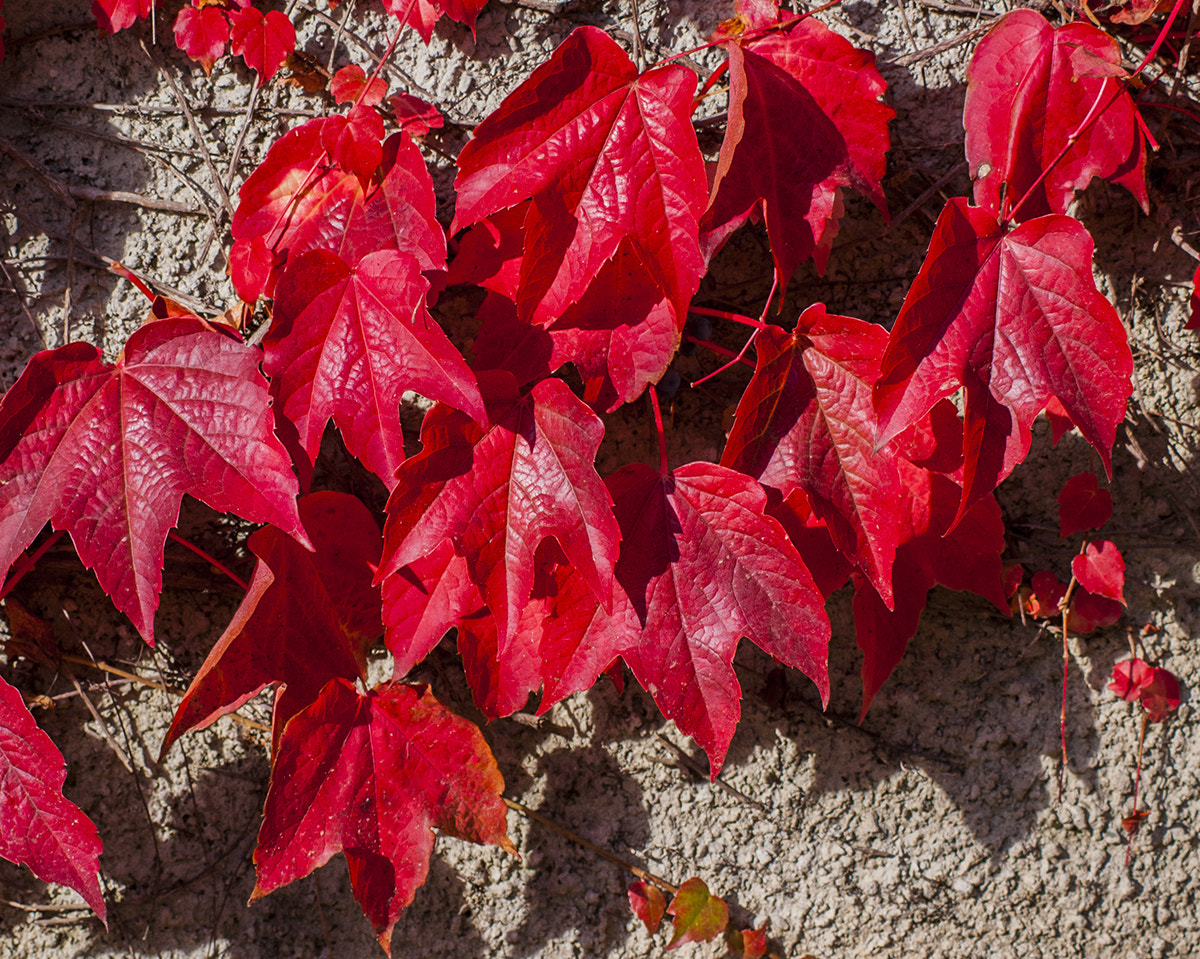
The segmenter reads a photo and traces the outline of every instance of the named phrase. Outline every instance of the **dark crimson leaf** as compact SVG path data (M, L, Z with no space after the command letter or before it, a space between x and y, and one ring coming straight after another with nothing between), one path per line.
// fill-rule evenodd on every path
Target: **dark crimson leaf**
M881 184L889 141L887 126L895 111L879 101L887 87L874 65L874 55L856 48L815 19L807 18L782 31L775 31L742 44L735 42L725 44L729 57L730 93L726 131L712 189L713 197L700 229L723 236L761 202L779 283L784 288L799 263L812 256L823 273L841 214L840 189L852 188L868 196L887 214Z
M229 24L220 10L214 7L197 8L185 5L180 11L174 24L174 34L177 46L193 60L199 62L207 75L211 74L212 65L224 55L225 47L229 40L230 32Z
M269 395L258 368L260 352L243 344L231 331L222 332L194 317L151 321L131 335L116 366L105 364L96 348L80 342L36 355L0 403L0 484L7 492L0 504L0 569L7 570L48 521L70 532L81 562L94 569L102 587L150 644L161 585L164 545L185 493L251 522L272 522L302 543L308 544L296 510L297 483L284 449L274 435Z
M250 587L228 627L213 648L181 701L159 754L163 756L182 733L207 726L239 708L273 682L284 685L275 703L273 738L277 744L287 719L312 702L330 678L364 679L366 652L382 632L379 589L371 584L381 546L380 530L367 508L352 495L321 491L299 499L300 514L316 548L309 553L272 526L252 533L246 545L258 558Z
M256 70L262 82L271 78L296 46L296 36L293 24L285 13L275 10L269 11L265 14L249 6L229 12L231 47L233 54L242 56L247 66Z
M37 725L18 691L0 677L0 857L28 868L44 881L62 884L77 891L107 926L105 903L100 888L98 858L103 848L94 825L75 804L65 798L61 790L67 776L63 757L52 741Z
M440 270L445 267L445 236L436 218L432 182L418 147L404 134L395 134L384 143L380 182L365 193L357 177L329 161L322 143L325 118L304 124L273 143L264 161L243 184L232 228L235 241L230 257L234 283L240 297L251 302L261 294L273 295L273 285L284 262L315 249L335 253L352 266L368 254L392 249L415 257L423 271ZM262 259L272 249L276 255L266 282L262 281Z
M815 682L824 703L828 696L827 650L830 628L822 597L780 523L765 514L766 494L754 479L716 464L690 463L664 477L642 463L626 466L607 480L622 534L621 556L615 572L622 588L614 593L613 629L622 633L622 656L663 712L707 751L714 778L719 772L740 713L740 689L731 664L739 638L745 636L785 664L801 670Z
M384 0L385 9L396 16L402 22L415 29L427 45L430 41L434 27L441 16L447 16L456 21L464 24L474 32L475 22L479 13L486 4L487 0Z
M1113 503L1110 492L1099 488L1096 476L1089 471L1071 476L1058 496L1060 519L1060 537L1065 538L1075 533L1102 527L1112 517Z
M546 326L576 303L625 239L647 273L647 281L664 296L681 318L704 270L698 242L698 221L704 209L706 188L703 163L690 119L695 73L674 64L641 74L617 43L594 27L577 30L475 130L475 136L460 153L456 213L451 233L532 197L524 223L526 241L516 302L522 319Z
M1123 592L1125 564L1118 548L1111 541L1089 542L1084 553L1076 556L1072 563L1072 571L1075 578L1089 592L1126 605Z
M709 941L722 933L728 922L728 908L724 901L712 895L703 881L697 877L686 881L680 886L667 911L673 918L673 936L666 948L672 949L689 942Z
M1142 690L1141 703L1147 712L1149 721L1156 723L1163 722L1169 714L1177 709L1181 701L1180 687L1177 678L1167 670L1155 667L1151 682Z
M1051 213L1063 214L1075 196L1096 175L1120 184L1130 190L1147 213L1149 208L1144 176L1145 150L1141 119L1129 94L1119 83L1121 56L1116 40L1084 21L1054 29L1039 12L1019 9L1004 16L977 47L967 72L968 86L964 107L965 149L975 183L975 201L998 218L1022 221ZM1012 209L1047 169L1049 173L1019 210ZM1103 112L1080 134L1081 127L1099 111ZM1060 161L1059 157L1074 137L1078 137Z
M399 408L402 393L409 389L462 410L477 421L486 422L486 413L475 380L463 359L425 308L429 283L414 257L391 250L366 255L352 270L337 254L317 250L304 254L286 267L276 291L273 321L264 342L264 367L282 413L294 424L310 461L315 460L326 424L331 418L341 431L348 448L391 489L404 454Z
M892 602L892 566L902 520L898 506L901 494L894 450L875 448L876 421L870 395L888 337L884 328L848 317L829 316L820 303L805 311L791 335L776 327L766 327L756 334L757 369L738 406L721 463L755 478L787 495L796 487L803 490L813 511L823 520L840 551L864 571L889 606Z
M1092 273L1092 240L1079 221L1062 216L1042 216L1006 233L990 214L953 198L940 216L928 253L891 333L874 395L881 431L878 442L883 444L922 418L938 400L965 386L964 493L960 513L991 491L1028 452L1033 420L1054 396L1098 453L1107 471L1111 469L1111 449L1131 391L1132 358L1123 326L1111 304L1096 289Z
M510 377L494 374L481 378L491 426L483 431L463 415L436 409L428 415L422 430L423 451L402 465L389 505L379 580L434 552L448 538L465 561L496 622L502 648L514 640L522 608L527 604L534 579L534 554L543 540L552 535L603 606L610 607L612 569L618 553L618 533L607 492L592 465L604 431L601 421L558 380L543 380L525 397L517 396Z
M635 882L629 887L628 894L631 908L637 918L643 922L649 934L653 935L658 929L666 910L666 901L662 891L655 886L639 880Z
M437 108L410 94L399 93L388 97L388 104L391 108L396 122L400 129L415 138L422 137L431 130L441 128L445 121Z
M516 852L506 833L506 808L501 798L504 783L478 727L446 710L425 687L387 683L362 696L345 679L333 679L312 704L292 718L284 730L273 765L271 781L254 858L258 877L251 901L307 875L341 851L346 855L353 891L388 954L392 927L426 877L436 829L455 837Z

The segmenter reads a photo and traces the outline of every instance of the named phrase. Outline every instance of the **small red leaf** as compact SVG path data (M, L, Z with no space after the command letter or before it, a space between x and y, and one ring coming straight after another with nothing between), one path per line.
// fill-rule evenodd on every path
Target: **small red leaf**
M278 285L272 324L264 342L264 365L280 410L296 426L302 448L314 462L326 424L332 418L350 450L391 489L404 454L399 407L402 393L408 389L463 410L476 421L486 421L485 409L474 379L464 360L426 310L428 284L413 256L385 250L362 258L352 270L337 254L313 250L288 265Z
M294 27L287 15L275 9L264 14L252 7L230 11L231 37L231 47L233 54L243 56L247 65L258 72L260 80L264 82L272 77L289 54L295 50L296 36Z
M740 930L731 924L726 930L725 941L728 949L738 959L759 959L767 953L767 933L768 922L764 921L763 925L757 929Z
M214 62L223 56L230 34L230 27L221 11L213 7L197 8L185 5L180 11L175 22L174 33L177 46L191 58L201 64L206 74L210 74Z
M385 9L417 32L427 45L430 41L434 27L441 16L447 16L456 21L464 24L474 32L475 24L478 15L488 0L384 0Z
M1139 657L1118 662L1114 666L1111 680L1107 688L1121 699L1130 702L1139 700L1143 692L1154 681L1153 668Z
M400 93L388 97L387 101L393 112L396 122L400 129L415 138L423 136L431 130L443 127L444 120L437 108L410 94Z
M1116 40L1087 23L1077 22L1055 29L1035 10L1018 10L1005 15L978 45L967 72L968 83L964 112L967 157L974 177L976 202L999 218L1007 220L1011 212L1019 222L1050 213L1065 213L1077 190L1085 188L1094 175L1125 185L1147 212L1149 208L1144 176L1145 146L1139 115L1130 95L1112 75L1097 76L1120 69L1121 55ZM1012 209L1047 169L1048 174L1018 211ZM1078 50L1090 53L1092 66L1080 76ZM1109 64L1108 71L1096 70L1094 60ZM1084 130L1085 119L1094 121Z
M156 0L92 0L91 8L101 32L112 34L130 26L138 19L149 17L154 9Z
M1177 678L1167 670L1155 667L1151 682L1142 690L1141 703L1147 712L1149 721L1155 723L1163 722L1169 714L1177 709L1181 700L1179 684Z
M328 680L337 676L353 681L364 677L366 651L382 632L379 590L371 584L381 545L379 527L365 506L352 495L325 491L300 498L299 511L316 549L308 552L271 526L251 534L246 544L258 559L249 589L228 627L211 650L180 703L159 755L164 756L176 739L189 730L204 728L246 703L269 684L282 683L286 687L275 701L273 739L276 744L287 719L312 702Z
M314 703L291 719L279 741L254 858L258 877L251 901L309 874L340 851L345 853L354 893L389 955L392 926L426 878L436 828L454 837L516 851L507 836L502 778L477 726L447 711L425 687L387 683L363 697L344 679L331 680Z
M381 103L387 92L387 82L381 77L375 77L369 81L363 68L355 63L338 70L330 80L329 91L338 104L356 102L365 107L372 107Z
M673 935L666 948L673 949L686 943L708 941L721 934L728 923L728 908L724 901L710 893L705 883L699 877L686 880L680 887L666 912L673 917Z
M649 934L654 935L657 931L662 919L666 912L666 901L662 891L658 887L639 880L635 882L629 887L628 896L631 908L637 918L643 922Z
M1123 596L1123 589L1125 565L1121 553L1113 543L1106 541L1088 543L1085 553L1075 556L1072 563L1072 571L1075 578L1089 592L1127 605Z
M321 130L321 144L331 159L343 169L355 175L366 190L382 159L383 120L372 107L357 105L346 115L335 115L328 118Z
M1090 472L1084 472L1073 476L1067 481L1058 497L1060 520L1060 537L1065 538L1078 532L1101 528L1112 517L1113 503L1110 491L1099 488L1096 476Z
M148 642L153 642L153 620L162 583L163 549L186 492L221 512L230 512L252 522L271 522L307 545L295 504L297 485L288 456L274 434L269 394L258 368L261 355L231 332L223 332L192 316L154 321L134 331L115 367L102 362L98 349L80 342L36 355L0 403L0 485L6 492L0 503L0 569L6 570L48 521L70 532L79 557Z
M0 856L15 864L28 866L40 879L64 885L77 891L107 926L105 903L100 888L98 858L103 847L93 823L61 793L66 777L64 758L51 740L37 725L18 691L0 677Z

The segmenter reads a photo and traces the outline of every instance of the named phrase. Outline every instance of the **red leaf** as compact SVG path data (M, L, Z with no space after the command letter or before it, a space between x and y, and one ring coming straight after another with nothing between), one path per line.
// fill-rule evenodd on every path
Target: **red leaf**
M423 136L431 130L441 128L444 122L443 117L437 108L410 94L399 93L388 97L387 101L393 112L395 120L400 129L415 138Z
M43 881L59 883L77 891L107 927L106 907L98 881L98 859L103 847L93 823L61 791L67 776L63 757L52 741L37 725L18 691L0 677L0 857L29 868Z
M1193 289L1189 300L1190 316L1184 328L1188 330L1193 330L1200 329L1200 268L1199 266L1193 276Z
M1177 678L1167 670L1155 667L1151 682L1142 690L1141 703L1147 712L1149 721L1155 723L1163 722L1169 714L1177 709L1181 700L1179 685Z
M384 0L385 9L417 32L426 44L430 42L433 28L442 16L447 16L456 21L465 24L474 33L477 16L486 4L487 0Z
M1089 592L1127 605L1123 596L1123 590L1125 565L1119 549L1111 542L1103 541L1099 543L1093 542L1088 544L1084 553L1073 558L1072 571L1075 578Z
M514 641L521 610L528 601L534 578L534 554L545 537L553 536L604 607L610 606L612 568L618 553L618 528L610 510L610 499L592 464L604 430L600 420L558 380L544 380L526 397L517 396L510 377L495 374L480 377L492 426L482 431L463 415L443 410L428 415L422 430L423 451L400 467L397 485L390 498L380 579L432 553L448 538L467 565L498 625L500 646L507 647Z
M890 608L893 600L892 568L901 520L898 504L901 493L895 453L889 449L875 450L876 426L870 395L888 336L884 328L852 318L827 315L821 303L806 309L792 335L772 326L756 333L756 372L740 401L721 464L752 476L786 496L793 488L803 489L814 512L824 521L840 551L865 572Z
M258 873L252 901L309 874L341 850L346 855L353 891L388 954L392 927L426 877L436 828L452 836L516 852L506 833L502 778L477 726L447 711L424 687L387 683L363 697L346 680L333 679L314 703L291 719L283 733L275 759L254 861Z
M327 118L321 132L321 143L330 158L344 170L354 174L366 190L372 177L381 163L383 151L381 143L384 133L383 119L372 107L359 105L354 107L348 115L335 115Z
M211 74L212 65L224 55L225 47L230 35L230 27L221 11L213 7L198 8L187 6L180 10L174 25L174 34L177 46L193 60L199 62L207 75Z
M131 26L137 19L149 17L157 0L92 0L91 8L101 32L111 34Z
M315 460L326 424L331 418L341 431L348 448L391 489L404 454L399 407L403 391L410 390L461 409L477 421L486 422L486 412L473 376L462 358L426 310L425 300L429 285L414 257L390 250L366 255L353 270L335 253L312 251L293 261L284 272L277 288L273 321L264 342L264 365L280 410L295 426L310 461Z
M653 935L658 929L666 910L666 901L662 892L655 886L639 880L635 882L629 887L628 896L631 908L637 918L643 922L649 934Z
M206 727L225 715L235 711L273 682L286 687L275 701L273 737L275 745L288 719L315 700L322 687L334 676L352 681L365 677L365 653L382 632L379 589L371 584L381 545L379 528L367 508L352 495L320 491L300 498L300 514L316 548L308 552L272 526L251 534L246 545L258 558L250 587L228 627L212 649L181 702L159 753L162 757L184 732Z
M1115 663L1112 678L1107 688L1121 699L1130 702L1138 700L1144 691L1154 681L1153 668L1139 657Z
M800 262L814 256L818 270L823 273L841 214L840 188L854 188L872 199L887 214L880 181L886 171L887 125L895 111L880 102L887 86L874 66L874 54L858 49L816 20L808 17L782 32L769 33L744 45L728 42L730 86L728 122L714 181L710 206L701 224L702 231L728 235L730 225L740 224L755 205L761 201L778 279L783 288Z
M231 255L233 277L239 296L251 303L263 292L270 296L282 262L318 248L336 254L352 266L369 253L392 249L415 256L422 270L441 270L445 264L445 236L436 218L432 181L417 146L402 133L390 137L384 145L381 181L366 194L356 176L327 163L321 135L327 120L314 120L292 131L272 145L265 160L243 184L232 228L235 241ZM276 251L278 260L265 284L261 282L261 269L242 271L240 263L260 264L261 257L241 252L252 243Z
M532 197L525 221L526 245L516 302L522 318L542 326L550 323L581 298L595 277L626 238L654 284L681 318L704 270L698 242L698 222L705 204L705 171L689 115L696 74L676 64L640 74L620 46L596 28L580 27L479 126L459 157L456 212L451 233Z
M1077 190L1085 188L1095 175L1126 186L1148 213L1149 207L1144 177L1145 151L1141 122L1129 93L1109 74L1112 68L1120 69L1121 56L1117 41L1092 25L1075 21L1056 30L1035 10L1018 10L1005 15L978 45L967 72L968 84L964 109L965 149L975 183L975 201L1002 220L1014 213L1019 221L1051 213L1065 213ZM1104 110L1057 163L1056 159L1094 111ZM1080 73L1081 51L1110 68L1103 71L1088 66ZM1018 211L1012 209L1048 168L1050 173Z
M815 682L824 703L828 696L827 650L830 628L822 597L779 522L764 514L766 495L755 479L721 466L700 462L684 465L664 478L643 463L626 466L607 480L623 537L616 575L623 589L614 594L614 626L625 633L623 656L641 685L651 693L661 711L708 752L713 778L718 774L740 713L740 688L731 665L738 641L743 635L787 665L798 668Z
M1072 594L1067 621L1068 632L1078 635L1088 634L1098 628L1116 623L1120 618L1122 611L1120 604L1110 599L1090 593L1085 587L1077 586ZM1026 604L1027 612L1038 618L1054 618L1061 615L1059 605L1066 593L1067 584L1061 583L1052 572L1042 571L1032 576L1033 601Z
M251 6L229 12L231 45L233 54L242 56L247 65L258 72L260 81L264 82L272 77L289 54L295 50L296 36L294 27L287 15L275 9L264 14Z
M1101 528L1112 517L1113 503L1110 491L1099 489L1097 479L1092 472L1084 472L1073 476L1067 481L1058 497L1060 520L1060 537L1065 538L1078 532Z
M1028 452L1033 419L1055 396L1110 471L1111 449L1131 391L1132 358L1122 323L1110 303L1096 289L1092 273L1092 240L1079 221L1061 216L1041 217L1006 233L989 214L953 198L940 216L928 253L891 332L875 394L883 443L913 425L940 399L965 386L964 495L960 513L991 491Z
M369 81L363 68L355 63L338 70L330 80L329 91L338 104L356 102L365 107L372 107L381 103L387 91L387 82L381 77L376 76Z
M766 934L768 922L764 921L763 925L757 929L749 929L741 930L732 925L727 927L725 935L725 942L729 952L739 959L759 959L767 953L767 939Z
M7 492L0 506L0 569L6 570L48 521L70 532L79 557L148 642L153 643L153 621L162 582L163 548L185 492L222 512L231 512L252 522L272 522L307 545L294 500L298 487L285 451L274 435L269 395L258 368L260 353L194 317L155 321L133 332L116 367L105 364L96 348L80 342L36 355L0 404L0 484Z
M672 949L689 942L698 942L712 940L724 930L728 922L728 909L724 901L712 895L703 881L693 877L682 884L666 911L673 916L674 933L666 948Z

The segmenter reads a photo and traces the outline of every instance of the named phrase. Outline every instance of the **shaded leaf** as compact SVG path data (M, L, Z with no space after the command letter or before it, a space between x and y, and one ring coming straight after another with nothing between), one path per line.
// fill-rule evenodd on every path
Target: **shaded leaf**
M1074 475L1068 479L1058 497L1060 524L1060 537L1065 538L1079 532L1100 528L1112 517L1113 501L1110 491L1099 488L1096 476L1091 471Z

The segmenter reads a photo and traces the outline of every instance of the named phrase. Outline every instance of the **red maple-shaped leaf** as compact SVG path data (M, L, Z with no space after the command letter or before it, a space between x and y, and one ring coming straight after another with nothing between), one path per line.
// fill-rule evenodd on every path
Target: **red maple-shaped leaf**
M546 537L553 536L603 605L610 606L613 566L618 554L618 534L607 491L592 465L604 431L601 421L558 380L543 380L526 396L517 395L511 376L493 374L479 377L491 426L483 430L461 414L438 407L428 415L422 430L423 451L404 463L388 504L384 554L379 573L380 579L434 552L448 538L463 557L496 622L501 643L513 642L522 607L527 603L533 585L535 552Z
M98 858L103 847L94 825L77 806L63 796L62 788L66 778L65 762L59 750L32 717L19 691L0 678L0 857L31 869L41 880L62 884L77 891L107 926L105 903L100 889Z
M262 528L251 535L246 545L258 558L249 590L230 623L209 654L180 703L159 754L163 756L182 733L207 726L246 703L273 682L284 685L274 704L273 737L276 741L289 718L312 701L331 678L340 677L352 681L365 677L365 653L383 631L380 615L380 592L371 584L381 547L380 529L366 507L352 495L326 491L300 498L299 511L316 551L306 551L275 527Z
M174 34L177 46L193 60L199 62L208 76L214 63L223 56L230 34L229 24L220 10L210 6L200 8L185 6L180 11L174 24Z
M708 753L713 777L718 774L740 714L740 688L731 665L737 644L743 635L787 665L802 670L817 686L824 703L828 696L827 650L830 628L822 597L782 526L764 513L767 495L753 478L718 465L698 462L682 466L665 477L644 464L627 465L607 480L622 533L621 555L616 570L621 589L614 592L613 628L624 632L622 656L662 711Z
M1146 212L1149 208L1144 176L1145 147L1140 118L1130 95L1119 84L1121 54L1116 40L1087 23L1077 22L1055 29L1035 10L1017 10L1005 15L977 47L967 72L968 86L964 107L965 149L975 183L975 202L1001 219L1012 217L1020 221L1050 213L1064 213L1078 190L1084 189L1095 175L1128 187ZM1018 210L1013 208L1047 170L1047 175ZM1063 155L1073 137L1076 141Z
M708 941L723 932L728 922L728 907L724 901L711 894L703 880L694 878L683 882L666 911L673 917L673 935L666 948L673 949L686 943Z
M515 299L521 318L546 326L579 299L625 239L647 272L647 281L664 294L679 318L697 287L703 266L698 239L698 222L705 204L704 165L690 120L695 73L674 64L641 74L618 44L595 27L581 27L574 33L476 129L474 137L460 153L456 211L451 233L532 197L525 219L525 253Z
M149 17L154 8L155 0L92 0L91 8L101 31L111 34L131 26L137 19Z
M296 40L295 28L286 14L276 10L268 11L265 15L257 9L249 6L229 12L231 48L234 55L242 56L246 64L258 72L260 81L264 82L272 77L289 54L295 50Z
M887 125L895 112L880 101L887 87L874 65L874 54L858 49L813 18L807 18L782 31L773 32L744 44L728 42L730 87L728 121L712 188L712 199L700 229L721 239L743 222L755 205L761 203L779 283L784 287L799 263L812 256L823 273L841 214L840 188L852 188L868 196L887 214L881 186L889 143Z
M48 521L70 533L79 557L147 641L153 643L153 621L161 588L164 545L185 493L221 510L254 522L271 522L307 545L295 504L297 485L288 456L274 434L269 395L258 368L260 352L194 317L149 322L131 335L116 366L104 363L97 348L80 342L36 355L0 403L0 484L6 491L0 506L0 569L7 570Z
M1083 553L1073 558L1072 565L1072 572L1075 578L1089 592L1127 605L1123 595L1125 565L1119 549L1110 541L1090 542Z
M415 257L390 250L367 255L353 269L336 254L317 250L304 254L286 267L276 291L272 324L264 342L264 368L283 414L296 426L302 448L314 461L327 423L332 418L350 450L391 489L395 484L394 472L405 459L398 404L405 389L461 409L479 422L487 421L483 402L467 364L426 310L428 284Z
M989 213L953 198L939 217L928 253L892 329L874 394L883 443L913 425L942 398L965 386L963 511L995 488L1028 453L1032 421L1054 396L1110 471L1112 446L1131 391L1132 358L1123 326L1112 305L1096 288L1092 273L1092 239L1081 223L1065 216L1042 216L1006 233Z
M721 463L755 478L786 496L795 488L803 489L813 510L825 522L838 548L864 571L890 606L892 599L892 567L901 521L898 505L901 494L895 451L875 448L876 421L870 395L888 337L884 328L852 318L827 315L822 304L815 304L800 317L792 334L770 325L756 333L757 368L739 404Z
M331 680L314 703L291 719L280 738L254 859L258 875L252 901L309 874L341 850L346 855L353 891L388 954L392 927L426 877L436 828L454 837L516 851L506 833L506 808L500 796L505 785L478 727L446 710L425 687L388 683L362 696L344 679Z
M231 229L235 240L231 254L233 281L240 297L251 302L262 294L272 295L275 281L285 261L316 249L335 253L352 266L368 254L393 249L416 257L422 270L442 270L445 265L445 235L436 218L432 181L419 150L408 136L398 133L385 141L378 182L366 192L355 175L330 162L323 146L325 119L308 122L275 142L263 162L242 185Z
M384 0L385 9L417 32L427 45L430 41L434 27L441 16L446 16L469 27L473 34L477 17L488 0Z
M1071 476L1058 496L1060 519L1060 537L1065 538L1079 532L1102 527L1112 517L1113 505L1111 492L1099 488L1096 476L1089 471Z

